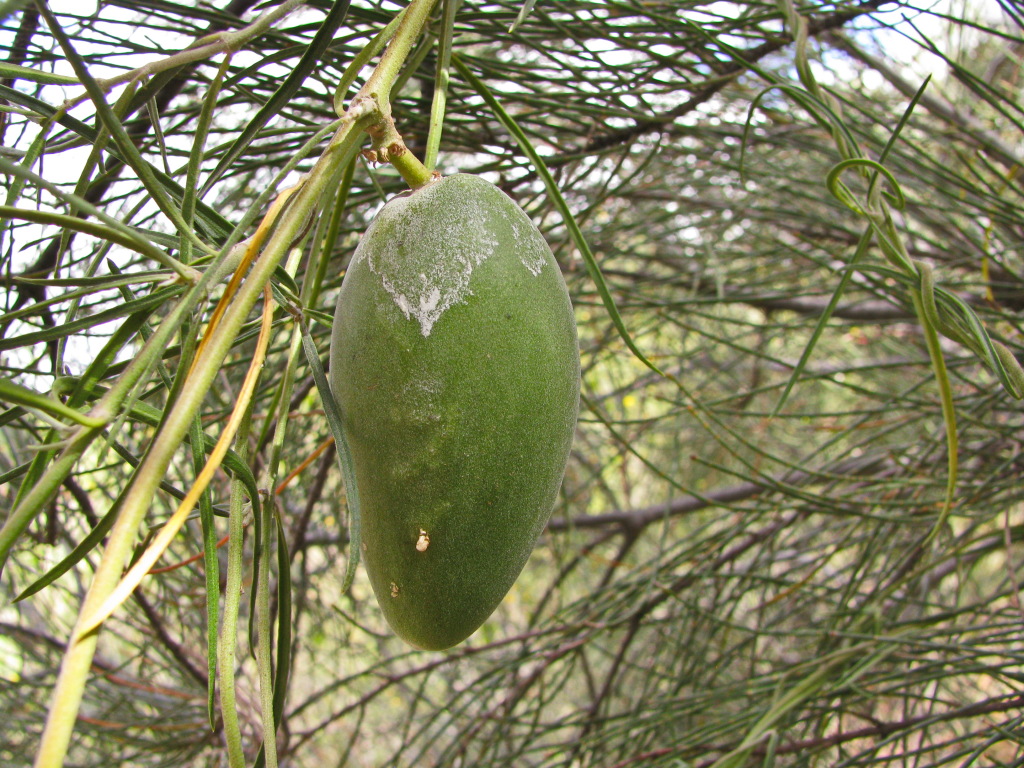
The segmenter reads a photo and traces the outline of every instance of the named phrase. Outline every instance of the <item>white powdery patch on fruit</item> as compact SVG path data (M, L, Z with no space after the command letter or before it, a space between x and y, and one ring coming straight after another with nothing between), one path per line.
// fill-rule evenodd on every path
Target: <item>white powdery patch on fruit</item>
M398 401L404 425L411 428L421 428L425 426L435 426L439 424L442 412L441 401L441 396L444 391L444 386L442 378L425 373L418 377L412 378L403 385Z
M525 216L512 209L506 209L501 212L503 217L510 226L514 239L515 247L521 262L532 275L538 276L546 263L545 256L548 250L548 246L542 235Z
M418 320L423 337L429 336L435 323L447 309L463 301L472 293L469 286L474 268L493 255L499 244L496 238L486 230L486 212L474 201L453 202L449 207L428 199L437 192L428 188L418 193L390 201L366 234L368 238L376 227L383 226L387 234L387 247L366 257L369 269L380 278L382 285L406 318ZM429 214L420 214L418 209L429 204Z

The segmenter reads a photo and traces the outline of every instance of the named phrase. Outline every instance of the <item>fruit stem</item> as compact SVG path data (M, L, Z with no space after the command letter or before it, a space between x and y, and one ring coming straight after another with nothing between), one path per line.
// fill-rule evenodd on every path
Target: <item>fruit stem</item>
M363 102L363 108L373 112L374 120L366 129L372 139L375 158L383 162L391 162L409 185L413 189L423 186L434 178L433 174L409 151L397 129L391 114L390 96L392 88L414 44L420 35L437 0L411 0L393 37L373 72L351 103L349 110Z
M402 176L412 189L416 189L426 185L433 180L439 177L438 173L430 171L412 152L407 149L403 142L402 146L403 150L400 154L389 153L389 159Z
M422 187L433 179L434 175L406 146L390 115L385 115L366 128L373 141L372 159L382 162L390 162L399 172L412 189Z

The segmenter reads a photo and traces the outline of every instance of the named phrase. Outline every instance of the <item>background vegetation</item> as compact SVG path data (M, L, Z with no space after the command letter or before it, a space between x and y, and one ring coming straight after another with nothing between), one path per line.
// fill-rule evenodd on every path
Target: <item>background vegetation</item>
M129 537L137 556L180 505L230 418L260 343L268 344L250 411L231 452L155 569L101 627L67 754L66 765L226 765L258 761L298 766L1011 766L1024 760L1021 578L1024 532L1019 357L1024 356L1021 157L1024 8L1014 0L699 2L695 0L440 0L391 90L395 120L409 147L422 158L438 93L447 95L437 168L481 173L503 186L538 222L563 268L577 312L584 377L581 419L559 506L523 577L495 615L469 642L446 653L413 652L388 632L361 571L348 592L345 488L301 334L325 357L335 296L357 238L385 196L405 186L393 169L356 157L320 198L321 209L270 277L273 302L254 299L226 339L226 357L200 385L185 378L239 253L225 246L251 235L276 194L297 181L326 146L342 75L405 2L85 0L41 3L0 2L0 169L4 177L0 260L6 291L0 319L0 553L0 761L31 764L86 591L109 556L110 528L186 394L198 404ZM211 692L219 657L224 680L235 679L233 708ZM618 332L610 298L637 350L662 372L646 366ZM591 253L608 287L604 296L587 263ZM357 66L350 98L371 71ZM544 187L545 166L564 198ZM276 726L276 750L259 747Z

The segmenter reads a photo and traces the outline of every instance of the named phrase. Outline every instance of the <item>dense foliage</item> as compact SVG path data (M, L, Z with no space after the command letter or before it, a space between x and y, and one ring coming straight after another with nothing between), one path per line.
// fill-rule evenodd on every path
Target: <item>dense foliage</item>
M440 0L391 89L395 123L414 155L430 154L431 112L446 94L437 169L484 174L519 202L545 234L564 272L578 320L583 378L580 424L556 511L524 574L495 615L465 644L442 654L412 651L386 629L363 572L343 591L348 561L346 492L313 370L329 348L331 314L348 257L383 197L406 186L392 167L357 156L344 169L228 338L223 364L192 374L219 299L232 300L239 239L251 237L275 196L308 172L330 138L336 90L350 64L407 3L384 0L192 3L163 0L0 2L1 266L7 289L0 324L0 760L15 767L33 762L73 628L128 507L145 515L127 534L137 557L180 506L244 394L249 365L266 351L237 440L153 571L100 627L68 753L67 765L225 765L232 732L246 760L300 766L999 766L1020 764L1024 750L1020 583L1024 533L1020 394L1024 293L1021 93L1024 9L1016 0L700 2L696 0ZM186 396L199 404L178 442L165 449L159 439ZM143 502L132 501L151 457L166 449L169 460ZM234 684L232 708L212 686L217 665ZM343 96L351 99L372 69L371 59ZM276 750L259 751L276 726Z

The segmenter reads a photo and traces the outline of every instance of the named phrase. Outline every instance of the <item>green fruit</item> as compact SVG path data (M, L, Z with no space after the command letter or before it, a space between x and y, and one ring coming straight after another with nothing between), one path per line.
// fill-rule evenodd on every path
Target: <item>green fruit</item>
M486 620L518 577L551 513L567 462L578 411L580 368L575 322L564 280L547 244L522 210L498 188L476 176L457 174L388 201L364 235L345 275L334 320L329 375L353 458L361 508L363 560L382 611L397 635L416 647L438 650L460 643Z

